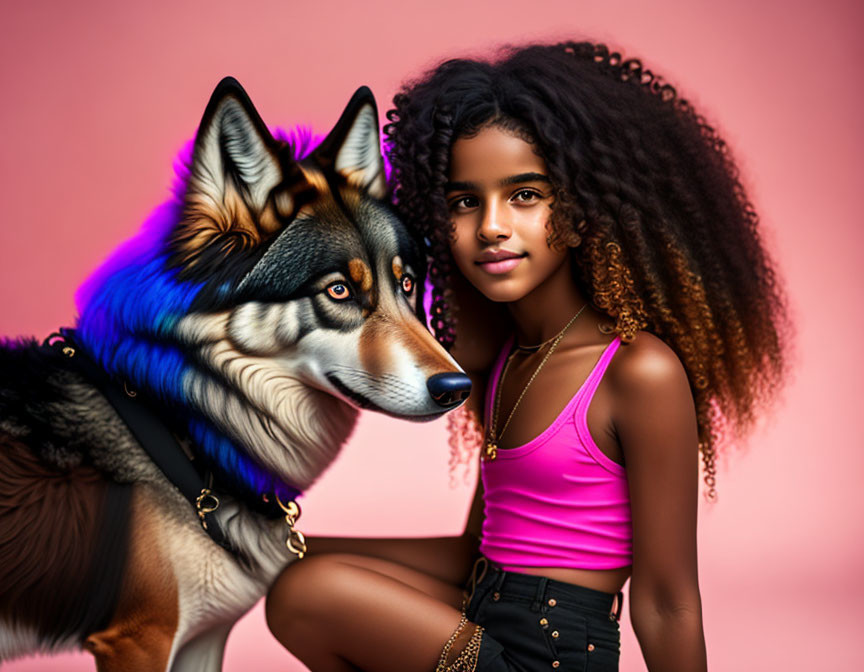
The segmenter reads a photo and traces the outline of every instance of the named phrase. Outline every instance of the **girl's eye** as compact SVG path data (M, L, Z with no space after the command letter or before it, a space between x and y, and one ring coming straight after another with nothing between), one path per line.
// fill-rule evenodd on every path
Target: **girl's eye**
M414 288L414 279L408 274L403 274L401 281L401 287L403 291L406 295L410 295Z
M521 203L531 203L540 198L541 196L537 192L530 190L521 190L514 195L514 199Z
M341 282L335 282L327 287L327 292L330 297L331 298L337 301L343 301L351 298L351 292L347 285Z
M449 207L451 211L465 210L473 208L478 206L478 202L475 196L462 196L455 199L450 202Z

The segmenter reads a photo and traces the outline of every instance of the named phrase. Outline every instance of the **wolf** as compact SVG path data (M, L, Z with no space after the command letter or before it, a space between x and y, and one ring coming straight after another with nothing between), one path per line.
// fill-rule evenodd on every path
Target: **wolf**
M80 646L93 654L100 671L219 671L225 642L233 623L264 594L279 572L305 551L296 499L328 467L351 432L360 408L408 419L429 421L460 405L470 392L470 380L426 328L421 290L426 266L419 244L387 206L388 186L380 149L376 101L367 87L358 88L331 132L315 147L308 137L269 131L238 81L227 77L215 88L194 139L178 163L174 196L154 211L137 236L119 248L79 289L77 325L41 343L31 338L5 342L0 355L0 661L34 652L49 653Z

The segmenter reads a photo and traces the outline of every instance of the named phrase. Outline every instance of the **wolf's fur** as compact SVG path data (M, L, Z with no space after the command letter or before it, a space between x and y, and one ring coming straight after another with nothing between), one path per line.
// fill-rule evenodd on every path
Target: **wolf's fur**
M237 555L215 544L201 528L192 506L160 471L96 387L74 367L60 365L31 340L0 347L0 655L0 661L31 652L83 646L94 653L101 670L219 670L225 638L234 622L260 598L290 556L285 547L286 524L257 513L262 497L294 497L310 485L330 463L353 428L358 406L412 419L431 419L457 405L467 391L467 379L422 325L423 303L416 293L426 266L414 242L384 203L386 188L374 101L366 88L357 92L331 134L310 153L270 134L238 83L224 79L212 96L189 157L180 164L176 197L156 210L138 237L120 249L79 291L78 344L116 381L157 409L194 458L214 471L221 501L216 515ZM456 391L438 390L431 381L437 379Z

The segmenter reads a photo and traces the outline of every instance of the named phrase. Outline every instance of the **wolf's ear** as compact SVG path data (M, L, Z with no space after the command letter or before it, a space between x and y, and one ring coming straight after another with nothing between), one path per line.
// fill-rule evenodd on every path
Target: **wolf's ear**
M379 137L377 106L371 90L363 85L354 94L333 129L315 151L315 155L323 164L331 166L351 184L364 189L373 197L383 199L386 195L386 179Z
M234 78L226 77L216 87L204 113L195 141L182 218L174 232L173 241L176 262L190 269L209 259L217 261L234 250L253 248L276 232L282 225L277 212L292 211L291 196L287 193L270 196L275 187L283 181L283 171L278 158L279 144L274 140L240 84Z
M225 77L216 87L206 109L196 137L191 179L197 182L195 186L218 201L222 201L234 191L258 214L264 209L271 190L282 180L282 174L277 157L277 145L240 84L233 77Z

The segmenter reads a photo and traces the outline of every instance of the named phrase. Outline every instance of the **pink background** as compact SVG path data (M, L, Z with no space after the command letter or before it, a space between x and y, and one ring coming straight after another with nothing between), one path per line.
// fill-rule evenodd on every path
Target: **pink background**
M733 147L786 279L800 333L795 377L776 413L720 469L718 505L700 505L700 573L709 661L713 670L864 670L860 640L864 555L860 487L864 457L862 433L845 422L862 414L862 260L859 198L862 186L862 9L855 0L697 1L490 1L439 0L414 7L404 2L173 1L144 3L34 1L0 4L0 202L3 206L0 233L0 333L44 335L73 319L73 291L88 272L166 196L174 153L193 133L214 84L227 73L241 80L267 123L287 126L302 121L328 131L357 85L370 84L383 112L400 82L444 57L478 53L502 42L575 36L606 40L666 75L717 124ZM407 535L458 534L462 529L469 491L448 488L444 427L415 425L367 417L338 462L305 498L302 527L308 534ZM228 644L225 670L302 669L268 634L259 604L235 629ZM91 658L83 655L9 663L6 670L93 669ZM625 614L621 670L644 670L637 644Z

